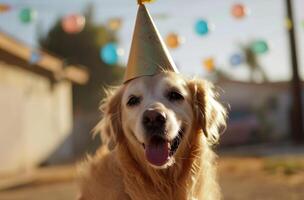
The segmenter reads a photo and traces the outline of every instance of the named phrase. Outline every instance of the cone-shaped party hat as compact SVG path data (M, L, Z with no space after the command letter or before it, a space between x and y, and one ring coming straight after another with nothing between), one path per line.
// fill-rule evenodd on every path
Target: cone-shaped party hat
M165 70L166 71L173 71L179 73L170 55L168 50L159 33L148 11L143 3L139 3L139 5L131 47L129 58L126 71L125 70L124 83L128 81L138 77L150 75L154 75Z

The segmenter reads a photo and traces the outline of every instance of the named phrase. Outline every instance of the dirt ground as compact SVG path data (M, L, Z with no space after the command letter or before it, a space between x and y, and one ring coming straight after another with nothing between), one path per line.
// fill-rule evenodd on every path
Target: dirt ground
M304 200L304 163L302 159L296 158L269 158L265 159L257 158L222 158L219 166L220 180L220 184L222 188L222 192L225 200Z
M304 158L256 158L224 157L220 159L219 166L220 184L222 188L224 199L229 200L304 200ZM0 191L0 200L71 200L76 198L77 192L77 184L73 181L74 172L74 168L70 166L61 168L38 170L36 180L32 183L2 191Z

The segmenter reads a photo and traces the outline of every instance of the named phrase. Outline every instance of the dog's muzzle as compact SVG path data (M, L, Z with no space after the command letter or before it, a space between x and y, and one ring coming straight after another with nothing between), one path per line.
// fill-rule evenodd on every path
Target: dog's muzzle
M145 130L150 136L156 134L160 134L158 135L164 134L166 126L166 121L167 121L165 113L157 109L151 108L149 109L147 109L143 114L143 118L142 120L143 126Z
M155 108L151 108L146 110L143 114L142 121L143 127L146 133L146 142L142 144L145 151L146 158L153 166L162 166L167 163L176 151L179 145L184 132L184 128L180 129L177 135L174 139L170 140L167 137L167 118L166 113L161 111L160 109Z

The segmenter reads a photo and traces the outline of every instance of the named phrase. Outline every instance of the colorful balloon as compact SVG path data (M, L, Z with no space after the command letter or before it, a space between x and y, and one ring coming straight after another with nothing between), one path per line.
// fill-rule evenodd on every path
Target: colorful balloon
M243 55L242 55L238 53L234 54L230 57L230 64L233 66L237 66L243 63L244 62L244 58Z
M37 16L36 10L35 12L33 9L27 8L25 8L21 10L19 14L19 17L21 21L22 22L26 24L29 23L34 20Z
M108 28L113 31L116 31L120 29L122 25L122 20L119 18L111 18L113 19L109 19L107 23Z
M246 16L247 14L247 10L245 6L241 4L236 4L232 6L231 13L235 18L240 19Z
M101 58L106 64L113 65L117 64L119 59L119 56L121 56L121 50L119 49L118 48L117 44L113 43L108 43L102 48L100 54Z
M171 34L168 34L166 38L166 42L167 46L173 49L179 47L181 43L181 38L178 34L174 33L169 33Z
M10 9L11 11L11 6L10 6L6 4L0 4L0 13L4 13L9 11Z
M61 24L62 28L66 33L70 34L74 34L78 33L82 31L85 25L85 17L81 15L77 14L72 14L65 16L62 20Z
M285 21L285 27L289 30L291 30L293 26L293 25L292 21L288 18L286 18Z
M197 34L202 36L208 34L209 30L209 26L207 21L205 20L201 20L203 19L199 20L198 20L195 25L195 30Z
M203 65L206 71L211 72L214 70L215 66L215 62L213 58L211 57L209 58L208 58L203 61Z
M35 64L40 61L42 57L40 52L33 50L35 51L32 51L30 55L29 62L31 64Z
M250 48L254 53L258 54L262 54L266 53L269 49L269 48L266 42L262 40L258 40L252 43Z

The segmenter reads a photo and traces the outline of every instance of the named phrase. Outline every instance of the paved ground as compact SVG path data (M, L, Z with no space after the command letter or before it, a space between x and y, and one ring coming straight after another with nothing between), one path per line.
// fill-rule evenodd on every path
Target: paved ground
M304 157L278 157L264 158L242 157L225 157L221 158L219 165L220 178L224 199L229 200L304 200ZM75 199L77 191L77 186L71 179L75 170L69 166L64 168L58 168L39 171L36 179L30 184L23 186L0 192L0 200L69 200Z

